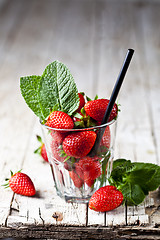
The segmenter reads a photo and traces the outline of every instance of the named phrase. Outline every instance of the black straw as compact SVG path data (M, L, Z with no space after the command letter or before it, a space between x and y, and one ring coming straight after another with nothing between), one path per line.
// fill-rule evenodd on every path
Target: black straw
M122 84L126 73L133 55L134 51L133 49L128 49L125 59L118 77L111 95L110 100L109 102L105 113L101 124L102 125L108 122L108 120L115 102ZM96 141L93 148L92 149L90 153L91 156L94 156L96 153L100 143L105 130L105 127L102 128L98 130Z

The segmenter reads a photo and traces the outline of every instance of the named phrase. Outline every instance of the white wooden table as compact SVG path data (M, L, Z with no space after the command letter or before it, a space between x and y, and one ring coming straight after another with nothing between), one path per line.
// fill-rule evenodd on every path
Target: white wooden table
M10 169L14 172L21 169L31 177L37 190L37 196L30 198L15 194L9 189L0 188L0 238L9 237L52 239L160 239L160 194L158 190L147 197L144 203L137 207L128 207L128 211L122 206L115 210L107 213L98 213L90 210L87 205L66 203L56 196L50 166L32 152L39 146L36 138L36 134L42 135L38 121L24 101L20 93L19 78L26 75L41 74L46 66L54 60L58 60L66 64L70 69L75 79L79 91L84 91L92 98L97 94L101 97L109 98L128 48L135 48L135 53L118 98L121 108L117 129L115 154L115 158L125 158L134 161L160 164L160 23L160 1L86 0L34 0L30 1L24 0L0 0L0 150L0 184L4 184L4 179L10 176ZM52 217L57 211L63 214L63 221L58 221Z

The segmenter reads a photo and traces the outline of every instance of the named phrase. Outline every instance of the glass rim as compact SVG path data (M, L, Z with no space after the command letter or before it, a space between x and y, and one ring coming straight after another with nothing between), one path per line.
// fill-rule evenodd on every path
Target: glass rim
M53 128L46 125L42 123L42 122L39 118L39 121L41 125L42 126L47 129L50 130L57 131L66 132L73 131L71 132L81 131L85 131L89 130L98 129L105 127L106 127L113 124L115 121L116 123L116 121L118 117L118 114L116 118L116 119L111 120L111 121L104 124L90 127L86 128L79 128L67 129L63 129Z

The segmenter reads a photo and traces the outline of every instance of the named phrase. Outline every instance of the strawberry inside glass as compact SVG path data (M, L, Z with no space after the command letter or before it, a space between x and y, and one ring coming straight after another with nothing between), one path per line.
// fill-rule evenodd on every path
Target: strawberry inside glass
M52 170L55 185L58 195L66 199L66 201L87 202L95 191L101 187L107 185L107 179L110 174L111 168L112 167L113 151L115 120L117 116L118 108L116 103L110 117L110 122L100 126L105 111L104 110L110 100L104 99L98 99L84 102L75 114L71 116L61 111L55 111L51 112L46 122L42 125L48 157ZM97 150L94 155L91 154L97 137L97 133L102 128L104 128L104 132Z

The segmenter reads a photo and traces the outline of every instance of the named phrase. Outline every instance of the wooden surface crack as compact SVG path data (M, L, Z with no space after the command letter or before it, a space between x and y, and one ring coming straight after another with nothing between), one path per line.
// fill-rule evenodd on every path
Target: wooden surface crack
M12 198L10 204L10 206L8 214L5 220L5 226L6 228L8 224L6 223L8 223L8 219L12 212L12 206L15 194L16 193L13 193Z

